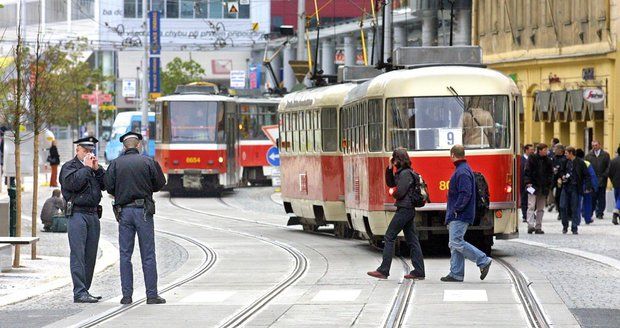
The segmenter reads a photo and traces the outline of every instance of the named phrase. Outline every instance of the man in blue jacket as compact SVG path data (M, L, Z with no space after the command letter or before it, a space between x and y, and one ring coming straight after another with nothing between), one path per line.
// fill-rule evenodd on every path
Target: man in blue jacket
M446 282L462 282L464 278L464 259L466 258L475 262L480 269L480 279L483 280L487 276L492 260L481 251L463 239L469 225L473 224L475 216L476 198L476 189L473 171L467 163L465 157L465 148L461 145L454 145L450 151L451 159L456 168L450 180L445 223L448 225L449 235L449 247L451 251L450 269L450 273L439 280Z

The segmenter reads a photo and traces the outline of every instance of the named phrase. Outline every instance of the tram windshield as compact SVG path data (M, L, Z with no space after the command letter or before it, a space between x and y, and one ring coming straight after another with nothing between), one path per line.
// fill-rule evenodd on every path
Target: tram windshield
M262 130L262 126L278 124L276 114L277 108L277 104L249 104L243 103L239 105L239 122L240 140L269 140Z
M387 148L405 147L410 150L442 150L449 149L456 144L461 144L470 149L495 149L508 148L510 144L510 119L509 102L507 96L494 96L464 96L394 98L387 99Z
M223 116L223 110L218 106L218 102L208 101L170 101L167 106L163 107L167 109L166 115L170 124L167 133L169 141L173 143L211 143L222 142L223 138L223 127L224 123Z

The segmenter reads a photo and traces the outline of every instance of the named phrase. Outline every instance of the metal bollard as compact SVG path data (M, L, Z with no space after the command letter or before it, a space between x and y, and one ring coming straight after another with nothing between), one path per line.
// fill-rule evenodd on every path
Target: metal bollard
M8 188L8 193L10 201L9 208L9 215L10 219L9 228L9 234L12 238L16 236L16 199L17 191L14 182L14 178L11 178L11 183L9 187Z

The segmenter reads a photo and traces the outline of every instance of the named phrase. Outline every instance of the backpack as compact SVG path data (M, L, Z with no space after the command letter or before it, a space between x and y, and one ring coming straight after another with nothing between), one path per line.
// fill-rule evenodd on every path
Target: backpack
M423 207L426 203L430 202L430 200L427 185L423 179L421 175L412 170L411 171L413 178L413 182L414 186L411 194L412 199L412 203L416 208Z
M475 185L476 191L476 202L475 206L476 214L475 220L478 221L482 218L487 211L488 211L490 202L488 185L485 178L483 174L479 172L473 172L474 176Z

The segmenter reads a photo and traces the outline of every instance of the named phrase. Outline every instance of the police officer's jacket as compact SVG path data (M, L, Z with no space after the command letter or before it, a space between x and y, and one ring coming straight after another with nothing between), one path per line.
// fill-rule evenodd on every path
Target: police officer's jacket
M120 156L110 163L106 176L105 182L108 193L114 196L116 205L127 205L139 199L148 199L152 200L152 194L162 189L166 182L165 177L159 164L151 158L141 155L137 149L133 148L127 150Z
M61 192L66 201L72 201L74 206L83 207L95 207L99 204L102 197L101 191L105 189L104 177L106 173L104 169L100 166L97 170L93 170L89 167L87 167L76 157L67 162L62 166L60 174Z

